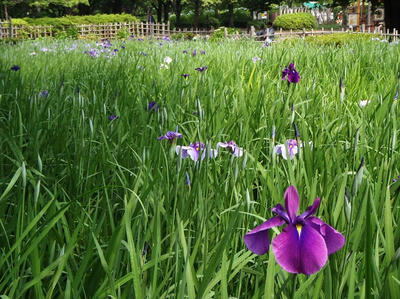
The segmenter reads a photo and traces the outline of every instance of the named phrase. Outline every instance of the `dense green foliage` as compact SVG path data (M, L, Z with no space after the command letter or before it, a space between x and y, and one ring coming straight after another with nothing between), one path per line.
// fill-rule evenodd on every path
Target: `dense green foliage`
M328 45L341 46L355 40L371 40L371 38L377 38L379 35L370 34L366 33L356 33L358 34L350 33L339 33L337 34L330 34L310 36L307 36L305 40L309 43L315 45Z
M220 27L215 30L214 31L211 35L209 41L213 42L216 41L220 41L226 38L225 35L225 28L228 35L228 36L235 35L240 35L240 33L237 28L224 27Z
M66 16L58 18L42 17L44 18L34 18L12 19L12 24L31 25L43 25L62 26L66 26L84 24L102 24L124 22L134 22L139 21L139 19L129 14L96 14L98 15L75 16Z
M222 26L229 26L229 15L228 11L221 11L216 18L214 11L206 10L199 16L199 27L205 28L209 28L213 27L216 28ZM234 23L235 27L244 28L249 27L253 21L249 11L245 9L241 8L242 9L234 9ZM191 13L181 15L180 20L180 27L185 28L189 28L194 26L194 15L195 14ZM169 19L171 26L174 27L176 26L176 15L171 15Z
M293 30L310 29L315 28L317 24L316 19L311 13L296 13L292 14L287 14L278 16L274 21L274 27L279 28L281 28L285 30Z
M301 40L262 48L260 43L248 41L194 42L139 41L134 39L109 45L113 55L102 51L94 59L84 52L100 46L86 41L27 41L14 46L0 46L0 294L13 298L296 298L399 298L400 264L400 219L399 198L390 193L389 187L400 172L399 103L393 99L399 87L400 47L394 44L356 40L339 47L324 46L315 47ZM345 247L329 257L327 265L318 273L310 276L288 274L277 264L271 251L262 257L248 251L243 242L243 234L272 216L271 207L283 201L283 193L291 183L299 190L302 212L317 196L322 199L317 216L343 233L347 241ZM219 141L233 140L246 151L243 157L236 158L221 148L218 157L197 162L179 158L167 140L158 141L157 137L177 127L183 135L177 144L186 145L198 140L214 148ZM293 119L305 145L292 161L273 154L273 146L294 137ZM295 86L281 80L281 71L293 61L302 79ZM146 111L149 101L156 101L160 106L157 111ZM166 56L173 58L168 69L159 69ZM341 98L338 78L343 78L345 89ZM194 49L206 51L204 55L190 55ZM201 73L193 69L208 65L208 70ZM359 105L360 100L371 100L363 109ZM366 161L360 174L359 165L363 156ZM275 139L271 138L272 127L276 127ZM19 71L10 70L13 65L21 66ZM190 179L190 186L186 182L186 172ZM253 63L255 55L262 59ZM182 73L191 73L186 80ZM110 114L119 117L110 121ZM273 237L280 228L270 232Z

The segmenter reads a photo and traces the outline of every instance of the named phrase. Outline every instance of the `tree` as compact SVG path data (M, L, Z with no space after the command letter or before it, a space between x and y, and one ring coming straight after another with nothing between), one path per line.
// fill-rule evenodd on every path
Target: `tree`
M398 0L384 0L384 7L385 21L385 25L387 29L391 30L395 29L400 30L400 1Z

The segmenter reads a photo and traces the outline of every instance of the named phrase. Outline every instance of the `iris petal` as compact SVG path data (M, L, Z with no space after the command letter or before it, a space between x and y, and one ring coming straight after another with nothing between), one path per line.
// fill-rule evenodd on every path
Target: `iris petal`
M294 186L289 186L285 192L284 196L285 202L285 207L289 217L290 221L293 222L295 221L299 206L299 196L297 190Z
M269 247L269 241L268 232L270 228L282 225L286 222L278 216L276 216L271 218L262 224L258 226L244 236L244 241L249 250L256 254L260 255L264 254L268 251Z
M309 224L316 230L321 234L325 241L328 252L328 256L329 255L337 251L343 247L345 243L345 238L342 234L332 227L330 226L320 219L316 217L310 217L308 221L306 222Z
M299 233L296 225L290 224L272 241L273 251L278 262L282 268L291 273L302 273L308 275L312 274L320 270L326 263L328 254L327 253L327 248L324 240L320 233L314 229L311 225L306 225L302 226Z
M303 220L308 217L314 214L318 208L320 204L320 199L318 198L316 198L312 205L307 208L304 213L301 214L298 218L302 219Z

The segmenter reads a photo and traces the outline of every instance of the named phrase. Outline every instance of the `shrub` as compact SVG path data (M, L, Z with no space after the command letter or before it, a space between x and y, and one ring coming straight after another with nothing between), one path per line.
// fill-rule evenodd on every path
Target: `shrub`
M124 28L120 29L117 33L117 37L121 39L125 39L129 37L131 35L129 31L130 30L125 29L127 28Z
M183 32L179 33L176 33L171 35L170 38L174 40L193 40L193 39L195 36L195 34L191 32Z
M135 22L140 20L132 15L126 14L96 14L98 15L76 16L68 16L57 18L44 17L42 18L33 18L13 19L13 24L34 25L50 25L58 27L64 27L73 25L88 24L104 24L108 23L129 22Z
M358 41L363 40L361 41L372 40L370 39L379 35L370 34L366 33L337 33L335 34L331 34L312 36L307 36L305 40L309 43L313 45L324 46L339 46L339 47L350 42L354 41Z
M292 14L287 14L278 16L273 23L275 28L281 28L284 30L293 30L310 29L315 28L317 24L316 19L312 14L308 13L296 13Z
M228 35L232 35L237 33L238 31L238 29L236 28L224 27L220 27L214 31L210 37L209 41L219 41L225 38L225 28L227 29Z

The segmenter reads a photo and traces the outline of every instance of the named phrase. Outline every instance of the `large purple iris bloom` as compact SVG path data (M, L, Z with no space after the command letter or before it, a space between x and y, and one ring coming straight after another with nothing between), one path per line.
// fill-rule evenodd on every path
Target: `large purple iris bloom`
M185 158L189 156L193 161L199 161L199 157L202 161L205 158L207 149L206 149L204 144L200 142L196 142L187 146L177 146L176 149L177 156L181 154L182 158ZM210 158L214 158L218 155L218 151L214 149L212 149L209 153Z
M290 63L288 67L286 66L282 73L282 80L285 80L287 76L287 78L289 83L298 83L300 79L300 78L299 74L295 68L294 63Z
M336 230L318 218L313 216L320 204L320 199L316 198L313 204L307 208L305 212L297 216L299 204L299 196L295 186L289 186L286 191L284 196L285 202L285 210L280 203L271 209L277 215L258 226L244 236L244 241L249 250L259 255L265 254L269 249L270 243L268 233L270 228L287 224L287 225L279 235L275 237L272 243L272 247L275 257L282 268L291 273L302 273L308 275L312 274L318 271L326 264L328 256L343 247L345 240L344 236Z

